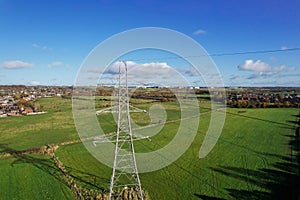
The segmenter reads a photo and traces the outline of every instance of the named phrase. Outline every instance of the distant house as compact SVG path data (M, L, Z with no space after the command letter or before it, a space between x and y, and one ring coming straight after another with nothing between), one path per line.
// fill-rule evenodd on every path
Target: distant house
M27 115L25 114L33 113L33 109L30 107L26 107L22 112L22 114Z
M7 114L0 114L0 118L5 117L7 117Z
M7 112L7 116L19 116L20 115L18 110L11 110L8 114Z

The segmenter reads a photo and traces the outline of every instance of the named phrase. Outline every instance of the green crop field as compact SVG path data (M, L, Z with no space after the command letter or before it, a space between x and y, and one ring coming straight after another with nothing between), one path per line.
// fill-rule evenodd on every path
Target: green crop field
M299 191L299 152L299 140L296 136L299 115L299 110L291 108L243 109L228 108L225 125L217 144L207 157L199 159L198 154L210 121L210 102L201 100L201 115L199 125L198 134L188 150L174 163L158 171L140 174L142 186L148 193L153 200L188 199L299 199ZM39 102L47 113L42 115L15 117L0 119L0 199L75 199L71 191L67 186L59 171L47 155L34 154L3 156L6 153L35 148L48 144L57 144L78 139L72 116L71 99L51 98L39 99ZM98 161L87 151L82 143L74 143L66 145L61 145L56 151L56 155L66 168L77 184L86 188L107 191L112 170ZM146 152L158 149L169 143L175 135L180 124L180 109L178 104L174 102L159 103L167 110L167 122L162 130L149 141L145 140L135 141L136 152ZM98 115L98 120L106 133L114 132L116 125L111 114ZM149 118L146 113L132 113L132 118L136 124L144 126L149 123ZM158 102L134 100L133 105L142 109L146 109ZM109 102L96 102L96 108L100 108Z

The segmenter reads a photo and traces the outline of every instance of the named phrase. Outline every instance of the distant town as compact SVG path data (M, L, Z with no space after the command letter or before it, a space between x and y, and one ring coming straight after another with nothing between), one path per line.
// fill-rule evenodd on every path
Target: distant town
M33 87L29 86L19 85L2 85L0 88L0 117L17 116L27 115L40 114L44 113L41 105L36 102L39 98L56 97L70 97L72 92L72 87L59 87L37 86Z
M242 88L244 89L231 90L233 89L227 91L226 100L226 104L229 106L239 108L287 108L291 107L300 108L300 93L299 88Z
M291 107L300 108L300 88L296 87L236 87L232 88L226 87L226 94L222 93L216 88L210 89L214 94L214 100L222 102L231 107L242 108L284 108ZM58 97L63 98L71 98L73 91L73 86L36 86L14 85L0 85L0 117L18 116L27 115L40 114L44 113L43 107L36 101L40 98ZM132 98L142 98L151 99L159 101L170 101L174 100L175 96L169 88L151 87L151 90L144 92L146 88L139 88L132 96ZM209 89L204 87L203 88L197 87L189 87L189 89L194 90L198 98L208 100L212 97L209 94ZM105 86L98 86L93 95L98 96L110 96L113 92L113 87Z

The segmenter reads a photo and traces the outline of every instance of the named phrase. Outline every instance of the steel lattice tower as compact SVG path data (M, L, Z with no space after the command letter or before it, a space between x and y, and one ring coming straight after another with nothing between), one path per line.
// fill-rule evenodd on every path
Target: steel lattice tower
M116 139L113 168L110 184L110 190L109 199L121 197L123 191L129 187L134 187L140 197L140 199L144 199L140 181L138 173L133 142L133 137L130 118L130 110L128 90L127 64L123 61L125 68L125 80L121 75L121 66L119 66L119 72L118 95L118 118ZM125 182L127 184L121 184Z

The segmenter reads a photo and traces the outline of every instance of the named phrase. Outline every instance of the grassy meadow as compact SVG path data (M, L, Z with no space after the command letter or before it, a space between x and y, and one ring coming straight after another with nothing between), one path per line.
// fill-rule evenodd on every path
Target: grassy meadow
M187 199L283 199L297 199L299 194L299 160L297 160L298 140L295 136L298 124L299 110L291 108L245 109L228 108L225 125L218 143L207 157L199 160L198 153L210 121L210 105L208 101L201 100L200 107L201 114L198 133L189 149L174 163L158 171L140 174L142 186L149 194L152 200ZM46 98L38 100L47 114L5 118L0 119L0 153L4 153L36 148L48 144L57 144L78 139L72 116L71 100L59 98ZM55 166L47 155L17 155L6 157L0 155L0 199L75 199L70 190L65 184ZM67 170L75 180L77 184L92 189L107 190L112 170L98 161L86 150L82 143L77 143L60 146L55 153L64 164ZM167 122L162 130L157 135L153 136L151 142L142 140L135 142L135 148L137 152L144 152L156 150L169 143L175 135L180 124L180 108L176 102L161 102L167 113ZM116 125L111 114L105 113L97 117L103 129L106 133L114 132ZM135 123L142 126L148 124L150 120L146 113L132 113L132 118ZM133 100L132 104L139 108L148 110L150 106L158 102L144 100ZM111 102L97 100L96 108L101 109Z
M15 156L11 158L0 158L0 199L14 200L25 199L50 199L48 200L57 199L66 199L70 200L75 198L62 179L53 162L47 156L41 155L21 155L19 156Z

